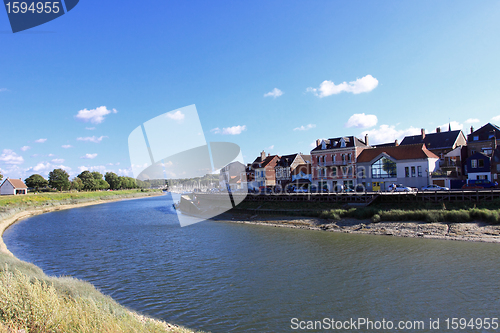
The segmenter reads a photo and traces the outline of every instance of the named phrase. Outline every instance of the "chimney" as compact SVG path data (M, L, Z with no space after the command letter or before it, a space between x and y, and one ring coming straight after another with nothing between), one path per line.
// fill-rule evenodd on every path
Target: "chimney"
M268 154L268 157L271 156L269 152Z
M264 161L266 157L266 155L264 149L261 153L261 161Z
M369 146L369 143L368 134L365 134L365 145Z
M473 126L472 125L470 129L471 133L472 134L474 130Z
M316 147L320 145L321 143L321 139L317 139L316 142Z
M399 146L398 140L396 138L395 142L395 146Z
M436 133L440 133L441 132L441 128L439 127L436 128Z
M423 127L421 130L421 139L424 140L425 138L425 130Z

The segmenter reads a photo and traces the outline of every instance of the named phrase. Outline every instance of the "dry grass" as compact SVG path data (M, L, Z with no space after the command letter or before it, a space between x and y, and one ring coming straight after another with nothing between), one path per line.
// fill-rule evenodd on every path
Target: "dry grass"
M5 332L44 332L90 332L178 332L187 333L193 331L142 316L123 307L110 298L100 293L90 283L71 278L60 278L48 277L38 267L0 253L0 262L2 266L0 270L0 333Z

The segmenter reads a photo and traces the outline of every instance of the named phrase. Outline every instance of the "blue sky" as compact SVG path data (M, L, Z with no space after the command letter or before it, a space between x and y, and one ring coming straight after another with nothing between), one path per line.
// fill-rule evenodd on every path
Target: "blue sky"
M82 0L72 11L55 20L24 32L12 34L6 12L0 9L0 172L5 176L25 178L34 173L46 174L61 165L74 177L84 169L115 172L131 176L127 137L134 128L160 114L192 104L196 105L207 141L227 141L240 144L245 162L251 162L263 149L274 154L308 153L314 139L369 133L371 143L392 141L424 129L433 133L436 127L452 122L452 129L478 128L488 122L500 124L500 33L500 3L496 1L471 2L467 1L387 1L383 2L363 1L150 1L146 2Z

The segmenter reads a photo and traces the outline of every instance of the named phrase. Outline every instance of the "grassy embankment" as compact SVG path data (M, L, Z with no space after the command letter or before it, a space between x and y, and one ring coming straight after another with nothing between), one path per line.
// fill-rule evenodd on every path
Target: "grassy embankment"
M278 213L295 216L303 216L316 217L334 220L339 220L345 218L368 219L373 222L388 221L412 221L435 222L451 222L455 223L477 221L481 221L493 224L500 224L500 201L485 202L476 204L472 203L456 203L438 204L424 203L398 204L395 210L394 205L384 204L374 204L367 207L349 208L345 208L338 204L309 202L273 202L244 202L239 205L236 211L243 210L251 212L274 214Z
M42 270L34 265L19 260L9 254L0 252L0 333L7 332L64 332L186 332L193 331L139 315L118 304L109 297L102 294L89 283L69 277L50 277L44 274ZM41 208L58 206L70 203L76 204L102 200L112 200L155 194L150 192L146 193L137 190L125 191L66 193L51 193L0 198L0 212L6 217L20 211Z

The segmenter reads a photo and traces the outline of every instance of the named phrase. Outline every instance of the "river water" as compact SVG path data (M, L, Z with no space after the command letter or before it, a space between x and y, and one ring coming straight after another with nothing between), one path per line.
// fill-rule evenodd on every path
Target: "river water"
M326 332L331 319L345 321L363 318L372 322L372 326L351 327L354 332L392 331L388 329L375 330L384 321L391 321L395 329L401 320L407 328L423 322L423 329L409 329L404 331L431 332L430 322L439 319L439 331L446 331L446 319L459 318L500 318L500 244L494 244L347 234L208 221L181 228L171 205L171 196L166 196L116 202L44 214L23 221L9 228L3 236L7 246L18 258L34 263L50 275L69 275L88 281L123 305L147 315L192 328L215 332ZM322 321L322 326L307 330L308 321ZM463 332L495 332L468 326Z

